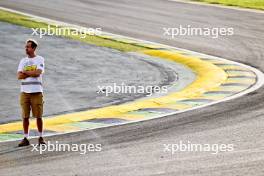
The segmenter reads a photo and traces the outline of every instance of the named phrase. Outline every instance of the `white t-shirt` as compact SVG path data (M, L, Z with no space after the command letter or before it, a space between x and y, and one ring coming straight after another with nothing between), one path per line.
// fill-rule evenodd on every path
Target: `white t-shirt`
M21 60L19 64L18 69L17 71L19 72L24 70L25 71L33 71L38 69L42 70L42 74L38 77L27 77L26 79L22 79L21 82L21 92L29 93L42 92L43 92L42 81L42 75L44 72L44 58L38 55L33 58L30 58L26 57L22 59Z

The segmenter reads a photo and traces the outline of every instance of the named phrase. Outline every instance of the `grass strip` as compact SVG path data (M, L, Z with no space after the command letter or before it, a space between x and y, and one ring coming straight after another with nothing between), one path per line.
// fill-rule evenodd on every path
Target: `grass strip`
M191 1L207 2L205 3L216 4L221 4L229 6L236 6L246 8L256 9L260 10L264 10L264 0L193 0Z
M118 50L124 52L133 52L145 49L145 47L137 46L132 44L128 44L100 37L101 36L89 35L87 34L85 38L81 38L81 34L75 35L66 34L61 36L84 42L98 46L106 47ZM48 29L48 24L41 22L35 21L29 17L19 14L2 10L0 10L0 21L22 26L29 28L44 28ZM49 25L52 27L50 28L56 28L56 26Z

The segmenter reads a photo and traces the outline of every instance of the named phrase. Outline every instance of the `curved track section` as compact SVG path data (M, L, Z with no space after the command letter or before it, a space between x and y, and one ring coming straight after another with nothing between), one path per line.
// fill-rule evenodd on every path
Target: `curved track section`
M101 153L90 153L82 156L78 153L47 153L41 156L27 149L17 150L12 148L17 142L10 142L1 144L1 171L10 175L28 173L29 164L32 171L39 171L43 173L71 175L75 174L108 175L205 175L249 175L262 176L264 171L262 166L264 162L263 142L263 106L264 89L261 88L239 98L212 105L206 108L185 112L177 115L173 115L158 119L125 125L51 137L50 140L69 141L80 144L89 142L102 143L104 147ZM34 14L81 25L96 26L102 26L106 30L111 32L180 47L222 57L256 67L263 71L264 67L263 62L264 39L263 22L263 14L244 12L214 7L207 7L161 0L143 1L78 1L78 3L71 1L62 1L58 0L56 4L50 4L45 1L15 1L0 1L1 5ZM218 25L235 27L235 36L217 40L195 37L172 40L167 40L161 36L161 28L173 24L189 24L214 26ZM172 144L181 141L191 141L195 143L230 143L235 145L235 151L213 155L205 152L178 152L174 155L165 153L163 144Z
M180 63L189 68L197 75L195 80L189 85L181 90L176 91L174 87L180 87L178 81L173 85L174 91L166 95L160 95L155 98L150 97L145 99L119 105L106 107L88 111L85 111L50 117L45 122L45 128L48 132L47 134L52 135L60 133L65 133L105 127L122 124L162 117L173 114L177 114L191 109L204 107L244 95L257 89L263 85L263 74L259 71L249 66L219 58L201 54L181 49L126 37L108 33L102 33L99 37L117 42L139 46L144 49L137 51L151 56L155 56L162 59ZM0 137L4 139L14 138L22 138L18 134L22 132L20 128L20 121L11 123L0 125ZM22 15L26 15L28 19L48 24L56 24L56 26L78 29L84 29L84 27L64 23L40 17L22 13ZM181 74L189 73L180 68ZM34 124L31 128L36 131L36 127ZM189 82L181 80L183 83ZM5 10L14 11L9 9Z

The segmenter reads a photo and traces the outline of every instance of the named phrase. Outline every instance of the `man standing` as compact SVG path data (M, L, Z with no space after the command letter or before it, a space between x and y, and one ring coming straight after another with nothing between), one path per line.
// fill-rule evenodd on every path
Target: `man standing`
M38 45L36 41L32 39L26 41L25 49L27 56L21 60L18 67L17 76L20 81L21 79L21 86L20 103L22 111L23 124L24 136L23 140L17 145L20 147L30 145L30 143L28 139L29 135L29 124L30 112L31 110L34 118L35 116L39 135L39 145L46 144L42 136L43 134L43 123L42 119L43 109L43 94L42 79L42 75L44 72L44 58L35 54L35 51Z

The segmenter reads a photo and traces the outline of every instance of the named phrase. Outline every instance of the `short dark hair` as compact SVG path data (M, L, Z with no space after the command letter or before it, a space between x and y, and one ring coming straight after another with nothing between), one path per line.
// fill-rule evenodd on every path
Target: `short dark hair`
M29 39L25 42L28 43L30 42L31 44L31 48L35 49L36 47L37 49L38 44L35 40L31 39Z

